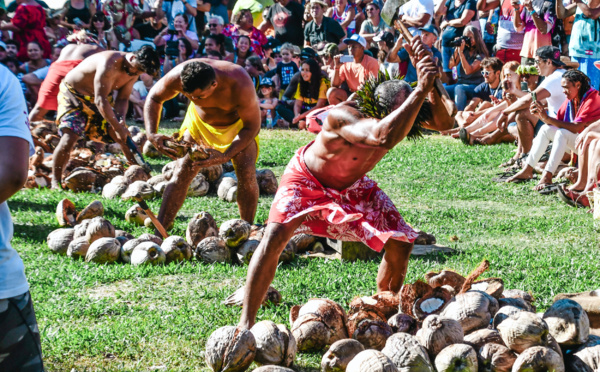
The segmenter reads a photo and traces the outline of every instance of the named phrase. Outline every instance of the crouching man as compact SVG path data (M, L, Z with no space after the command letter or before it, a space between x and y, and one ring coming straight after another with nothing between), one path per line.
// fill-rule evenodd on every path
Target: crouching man
M436 130L449 130L453 123L438 93L432 89L439 71L430 53L426 51L418 36L406 47L414 51L419 83L414 90L404 81L392 80L381 83L374 91L373 97L361 96L356 107L343 103L329 113L320 133L314 141L299 149L288 165L282 177L279 189L272 204L265 235L252 258L249 268L240 327L252 328L262 299L274 277L280 253L296 231L343 240L361 241L376 251L386 250L377 276L378 290L399 292L404 280L411 251L417 234L403 219L388 196L371 180L364 176L395 146L405 137L417 135L420 123L424 121L426 127ZM362 113L380 105L386 111L377 118L369 117Z

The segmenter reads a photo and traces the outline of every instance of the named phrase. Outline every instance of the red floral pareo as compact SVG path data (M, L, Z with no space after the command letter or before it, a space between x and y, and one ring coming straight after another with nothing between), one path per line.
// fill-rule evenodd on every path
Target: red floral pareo
M43 53L43 58L50 58L51 52L51 47L49 42L46 37L44 29L46 25L46 14L43 8L38 5L24 5L22 4L17 7L15 14L12 20L12 24L22 30L14 33L14 39L19 42L20 46L17 56L20 61L28 61L27 50L27 44L34 40L40 43Z

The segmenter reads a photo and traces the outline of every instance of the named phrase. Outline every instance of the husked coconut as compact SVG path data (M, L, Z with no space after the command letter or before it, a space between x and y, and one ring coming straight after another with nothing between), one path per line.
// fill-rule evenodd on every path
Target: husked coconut
M156 158L160 157L161 154L156 148L150 141L146 141L143 145L143 153L144 157L152 158Z
M317 237L307 234L296 234L289 240L293 241L296 245L296 248L298 253L303 253L309 250L312 245L317 241Z
M102 238L115 238L115 229L113 225L107 220L102 217L96 217L91 219L86 231L85 237L91 245L95 240Z
M256 355L254 361L259 364L265 365L270 364L288 367L293 364L297 348L295 339L287 327L282 324L276 324L271 321L262 321L257 323L250 329L256 341Z
M351 337L363 344L366 349L382 350L388 338L393 334L393 330L391 328L385 321L366 319L359 322Z
M178 161L177 160L167 163L164 167L163 165L162 171L161 169L162 174L166 180L170 180L172 177L176 168L177 168Z
M209 337L206 343L205 358L206 362L211 369L216 372L239 372L244 371L248 368L254 359L256 354L256 342L252 333L248 330L243 330L233 326L225 326L214 331Z
M152 177L147 180L148 184L149 184L154 187L160 183L167 181L167 180L163 174L159 174Z
M138 245L143 242L142 240L138 239L130 239L132 240L128 240L125 244L121 246L120 251L120 257L122 261L126 263L130 263L131 261L131 254L137 245Z
M477 354L471 346L464 344L454 344L446 347L439 353L435 359L435 366L438 372L478 372L478 365Z
M81 170L76 170L71 173L65 178L63 183L66 188L74 192L86 191L90 191L94 188L97 177L97 175L94 171L86 169L79 169Z
M400 312L412 316L416 317L413 311L414 304L418 299L423 297L427 295L433 291L433 288L428 284L420 280L418 280L411 284L404 284L401 289L400 294Z
M294 242L292 241L288 241L281 254L279 258L279 262L290 262L294 259L296 252L296 247Z
M116 180L116 176L112 181L105 185L102 190L102 196L107 199L114 199L120 197L126 191L128 187L128 183L124 180Z
M459 274L453 271L449 270L443 270L439 273L431 272L426 274L425 278L431 287L440 287L444 285L448 285L455 289L455 293L460 293L461 290L466 278Z
M150 178L150 176L141 166L137 165L132 165L127 168L127 169L124 174L124 177L128 182L130 184L136 181L148 181Z
M469 291L464 293L460 293L453 298L455 299L447 305L441 313L442 316L451 318L457 320L461 325L466 333L482 328L487 327L493 317L500 308L496 299L484 292L478 291Z
M514 289L510 289L508 290L504 290L502 295L506 298L518 298L522 299L531 304L535 301L534 297L529 293L522 290Z
M262 306L277 305L281 302L282 297L280 293L276 289L271 286L269 286L261 304ZM231 295L226 298L222 303L222 304L230 306L242 306L245 295L245 285L244 287L239 288Z
M417 332L418 325L416 320L412 317L403 313L399 313L394 315L388 319L388 323L392 328L395 333L401 332L406 333L413 335Z
M543 318L547 325L550 333L559 344L563 346L567 346L579 345L585 343L589 337L590 329L589 319L587 314L583 309L580 304L570 299L562 299L557 301L544 313Z
M120 145L117 143L110 143L112 144L108 144L106 148L106 151L112 154L117 154L121 153L122 150Z
M418 320L424 320L427 316L435 314L440 314L451 301L452 300L452 296L449 291L442 287L436 287L429 293L420 298L414 303L413 310L414 315L416 316Z
M494 343L489 343L481 346L479 353L479 367L481 372L510 372L517 358L517 356L509 349L506 346Z
M66 198L62 200L57 204L56 216L59 226L63 227L66 226L74 226L76 221L77 212L75 205L68 199Z
M144 146L147 141L147 137L145 133L140 132L140 133L137 134L132 136L132 139L136 146L143 151Z
M129 185L126 191L121 195L121 199L125 201L132 200L137 201L141 200L145 200L153 198L155 194L155 190L151 185L144 181L135 181Z
M311 299L298 310L297 318L294 316L290 317L293 323L292 332L296 340L299 351L322 350L326 345L330 345L341 339L348 338L348 334L346 326L346 315L342 307L333 301L326 299Z
M129 240L136 238L131 234L123 230L115 230L115 236L116 238L121 237L123 237Z
M382 351L382 353L389 357L400 372L435 372L426 349L417 341L415 337L406 333L396 333L389 337Z
M181 237L177 236L169 236L162 242L161 248L166 256L166 263L168 264L171 262L179 262L189 260L192 256L192 249L190 245Z
M151 242L142 242L135 247L131 253L130 259L130 263L135 266L140 265L157 265L164 264L166 259L165 254L160 247L160 246L155 243Z
M327 352L323 355L321 363L321 372L342 372L346 370L347 366L354 357L359 353L365 350L364 346L359 342L353 339L343 339L333 343L329 348Z
M215 221L211 214L207 212L203 211L202 212L195 214L188 224L186 231L186 240L190 245L194 247L198 245L201 241L208 237L214 236L218 236L218 229Z
M249 239L240 246L237 251L237 257L240 262L248 265L254 253L258 247L261 241L254 239Z
M220 199L229 201L227 197L230 191L231 190L235 188L236 191L237 189L237 179L236 179L232 177L225 177L225 175L223 175L223 177L218 181L216 182L218 183L217 190L217 194Z
M104 237L96 240L91 243L86 254L85 261L88 262L94 262L100 264L111 263L115 262L119 258L120 252L120 245L117 239L109 237Z
M496 326L500 333L505 344L508 348L518 353L521 353L530 347L539 346L547 346L549 342L549 332L547 324L535 314L529 312L521 311L510 315Z
M595 372L600 370L600 337L590 335L586 343L573 350L566 357L566 367L568 371Z
M223 168L221 164L217 164L206 168L201 168L200 173L204 175L206 179L206 181L210 183L214 183L216 181L222 176L223 172Z
M497 330L493 329L484 328L473 332L469 334L464 336L464 343L470 345L476 350L478 350L486 344L492 343L497 344L504 345L500 334Z
M534 306L529 302L521 298L500 298L498 301L500 307L510 306L518 308L524 311L532 312L536 312L535 306Z
M61 254L62 255L66 254L70 243L73 241L74 233L74 228L60 228L50 233L47 237L47 242L48 246L53 253Z
M76 239L81 237L85 237L87 229L91 220L84 220L83 222L77 225L75 225L74 230L74 239Z
M208 237L203 240L198 244L195 252L196 258L200 261L211 264L216 262L225 263L231 263L231 255L230 250L227 246L224 240L218 237Z
M135 224L139 226L143 226L145 221L148 217L147 213L137 204L135 204L127 210L125 214L125 220L129 223Z
M434 359L437 354L443 349L449 345L457 343L462 343L464 339L463 329L458 321L438 315L431 315L424 320L421 329L417 332L416 337L417 341L428 351L430 358Z
M473 290L480 291L484 292L497 299L501 298L504 288L504 281L500 278L488 278L473 282L470 289Z
M350 304L350 314L357 312L362 309L370 309L374 308L383 314L386 319L396 314L400 305L400 298L398 294L390 291L384 291L371 296L356 297Z
M237 248L245 241L249 238L251 230L251 225L247 222L241 219L233 219L224 222L220 227L219 236L225 241L227 246L231 248Z
M137 135L137 134L141 133L141 131L139 127L135 126L129 126L128 129L129 132L132 137Z
M549 348L541 346L533 346L523 351L518 357L512 367L512 372L548 371L555 372L564 372L565 368L564 363L560 355L553 350Z
M256 172L256 176L259 187L260 193L269 195L273 195L277 192L278 184L277 179L274 173L269 169L264 169Z
M85 237L82 237L75 239L69 243L67 251L67 256L76 259L85 259L88 250L90 245Z
M156 235L148 233L144 233L137 238L141 240L142 241L151 241L160 246L163 242L163 239Z
M348 365L345 372L397 372L398 370L390 359L381 352L376 350L366 350L357 354Z
M255 372L294 372L294 370L284 367L272 365L266 365L253 370Z
M227 192L223 200L232 203L237 201L237 197L238 185L231 187Z
M511 315L525 310L512 306L502 306L498 311L494 317L493 320L492 324L493 328L497 329L498 325L507 318Z
M104 209L103 205L100 201L96 200L91 203L82 210L77 216L76 221L80 223L85 220L94 218L95 217L102 217L104 214Z
M367 319L372 320L377 320L382 322L386 322L385 316L376 308L362 308L364 309L359 309L348 317L347 326L349 335L352 336L362 321Z
M208 193L210 185L206 180L203 174L199 173L194 178L191 183L188 189L187 196L192 197L198 197L206 195Z

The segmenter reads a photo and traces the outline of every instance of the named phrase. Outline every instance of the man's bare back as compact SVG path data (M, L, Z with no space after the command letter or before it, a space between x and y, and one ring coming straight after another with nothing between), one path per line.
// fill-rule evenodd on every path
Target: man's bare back
M77 60L82 60L94 54L105 50L101 47L95 44L69 44L63 48L57 61L58 62L62 61Z

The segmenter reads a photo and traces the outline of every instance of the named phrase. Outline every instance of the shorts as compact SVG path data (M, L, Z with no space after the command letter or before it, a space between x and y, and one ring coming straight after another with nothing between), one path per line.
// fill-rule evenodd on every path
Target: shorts
M44 77L38 76L38 72L43 69L37 70L34 73L37 77L43 80L39 91L37 104L42 108L48 110L57 110L58 104L57 97L60 90L60 85L65 76L81 62L81 60L68 60L66 61L62 61L54 62L49 68L46 75Z

